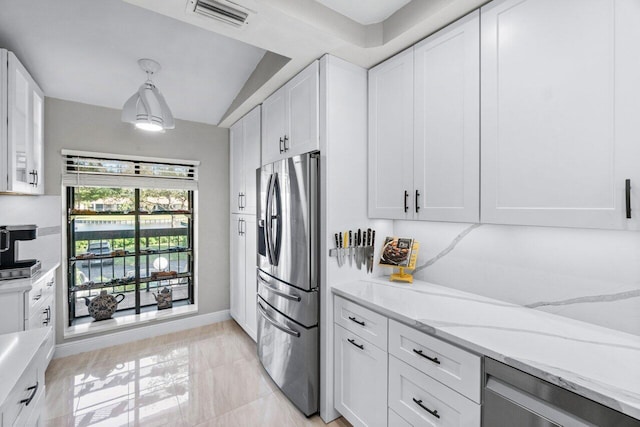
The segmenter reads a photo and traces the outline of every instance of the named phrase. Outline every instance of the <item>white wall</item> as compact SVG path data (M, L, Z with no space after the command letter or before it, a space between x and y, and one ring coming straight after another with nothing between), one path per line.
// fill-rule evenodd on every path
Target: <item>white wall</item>
M200 160L201 164L199 171L198 214L199 228L197 238L200 251L197 301L200 315L229 309L229 265L228 236L229 212L228 206L229 176L229 138L227 129L199 123L177 120L175 129L162 134L143 133L120 121L120 110L111 109L50 98L45 99L45 197L17 196L0 196L0 212L11 212L12 216L0 213L0 224L17 221L49 226L60 226L59 232L66 233L62 219L63 208L61 204L61 176L62 166L61 149L68 149L169 158ZM57 299L57 342L63 342L63 313L65 298L59 285ZM60 242L60 233L53 237L38 238L36 250L41 258L48 256L50 241ZM57 282L62 283L60 273ZM47 231L57 231L51 228Z
M394 231L396 236L416 238L421 244L417 265L432 264L416 272L416 278L430 282L523 305L633 334L640 335L640 232L559 228L492 225L486 224L471 228L471 224L431 222L394 221Z

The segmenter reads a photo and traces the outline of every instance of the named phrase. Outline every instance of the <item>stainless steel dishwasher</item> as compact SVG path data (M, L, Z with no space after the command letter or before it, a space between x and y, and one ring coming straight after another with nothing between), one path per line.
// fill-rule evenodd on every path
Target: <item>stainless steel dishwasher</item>
M586 426L615 427L640 426L640 421L531 375L492 359L485 357L484 400L482 411L482 427L489 427L582 427Z

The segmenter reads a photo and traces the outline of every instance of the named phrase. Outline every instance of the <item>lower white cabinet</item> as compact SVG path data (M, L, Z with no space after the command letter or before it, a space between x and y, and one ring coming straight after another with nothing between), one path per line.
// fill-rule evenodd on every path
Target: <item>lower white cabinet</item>
M389 408L396 412L412 426L479 427L481 418L481 406L404 362L403 362L390 355L389 360L389 396L388 400Z
M351 301L334 296L334 385L335 407L353 426L385 426L396 427L415 426L462 427L479 427L481 423L481 383L482 373L481 356L475 354L393 320Z
M231 219L230 238L231 249L230 256L231 267L230 272L230 314L243 329L256 341L257 335L257 325L256 302L257 295L256 262L257 253L256 240L256 219L254 215L237 215L233 214Z
M48 363L47 355L49 351L47 347L54 332L50 327L48 330L27 331L8 334L0 336L0 348L4 349L0 363L0 368L3 372L2 376L7 382L0 385L0 427L21 427L25 426L32 427L44 425L45 407L45 373Z
M49 267L45 266L42 273L31 279L21 279L11 280L1 285L3 290L0 294L0 304L3 308L0 312L0 334L29 330L44 327L55 327L55 292L56 284L55 279L56 267ZM51 333L45 346L47 363L52 359L55 348L55 334Z
M387 426L387 353L359 336L335 324L334 336L335 362L335 395L336 409L355 426Z

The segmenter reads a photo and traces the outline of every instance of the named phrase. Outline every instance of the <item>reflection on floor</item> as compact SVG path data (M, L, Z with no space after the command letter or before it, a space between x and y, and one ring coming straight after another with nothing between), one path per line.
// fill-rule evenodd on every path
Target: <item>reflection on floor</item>
M255 344L233 320L197 328L53 360L46 373L46 426L129 426L276 427L325 426L318 416L307 419L284 397L262 368L257 358ZM348 423L341 419L328 424L332 427L348 427Z

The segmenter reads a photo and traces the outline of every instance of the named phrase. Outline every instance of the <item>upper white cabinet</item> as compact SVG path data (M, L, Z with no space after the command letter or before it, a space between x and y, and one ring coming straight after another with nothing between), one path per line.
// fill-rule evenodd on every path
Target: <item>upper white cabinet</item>
M369 71L369 151L368 155L369 177L369 188L368 211L371 218L407 219L414 217L410 197L413 187L413 80L414 66L413 47L376 66Z
M44 96L41 90L13 53L0 48L0 150L3 154L0 158L0 192L9 192L29 194L44 194L43 160Z
M319 149L319 69L318 60L314 62L265 100L262 106L262 164L269 164L281 159L301 154Z
M369 75L369 217L376 218L477 222L479 214L479 15L476 11L433 35L411 48L370 70Z
M479 120L480 85L479 80L479 15L476 11L416 45L414 49L415 72L414 77L414 186L413 203L414 219L446 221L477 222L479 218Z
M482 8L482 56L481 61L482 119L482 222L494 223L625 229L639 229L640 205L640 119L640 58L636 44L640 37L640 4L623 0L603 1L566 0L561 2L550 0L508 0L493 2ZM626 180L630 180L630 194L626 194ZM631 211L632 219L627 219L627 206Z
M258 106L233 125L230 130L230 166L231 170L230 177L230 204L232 213L255 214L257 205L256 182L256 169L260 168L260 147L261 117L260 106Z

